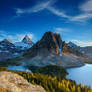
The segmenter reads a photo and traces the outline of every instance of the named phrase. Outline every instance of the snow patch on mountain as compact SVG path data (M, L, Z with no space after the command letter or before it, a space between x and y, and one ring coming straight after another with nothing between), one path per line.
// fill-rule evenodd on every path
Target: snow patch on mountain
M26 35L21 42L12 43L10 40L6 39L5 39L1 41L0 42L0 61L7 59L9 59L20 56L21 55L26 52L26 50L32 47L33 45L33 43L27 35Z
M15 46L22 48L20 49L28 49L32 47L34 43L31 41L28 35L26 35L21 42L17 42L16 41Z
M59 48L59 54L60 52L59 56L62 56L62 48Z
M20 49L23 49L28 48L26 49L31 48L31 45L21 42L17 42L16 41L15 46L20 47L22 48Z

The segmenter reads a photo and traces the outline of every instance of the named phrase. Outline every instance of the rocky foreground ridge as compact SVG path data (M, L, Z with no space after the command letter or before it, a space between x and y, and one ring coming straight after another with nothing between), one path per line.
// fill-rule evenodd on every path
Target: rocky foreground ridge
M26 80L22 77L17 74L9 72L2 71L4 72L0 72L0 89L1 91L0 92L47 92L43 89L45 88L40 87L42 86L34 85L32 84L27 82L27 80Z

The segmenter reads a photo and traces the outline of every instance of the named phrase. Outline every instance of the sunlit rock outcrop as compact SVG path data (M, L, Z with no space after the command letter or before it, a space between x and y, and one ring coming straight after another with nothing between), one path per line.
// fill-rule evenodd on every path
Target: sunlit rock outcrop
M2 71L4 72L0 72L0 88L2 91L0 92L46 92L41 86L35 85L32 84L27 82L27 80L26 80L22 77L17 74L9 72L8 72Z

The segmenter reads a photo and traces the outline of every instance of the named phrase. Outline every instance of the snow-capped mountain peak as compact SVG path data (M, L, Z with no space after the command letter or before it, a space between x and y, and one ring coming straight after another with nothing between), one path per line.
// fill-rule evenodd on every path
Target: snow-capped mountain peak
M29 39L31 38L27 35L23 38L22 42L27 44L31 44L33 42Z
M68 44L68 46L75 48L78 48L78 46L72 42L70 41Z
M5 39L1 42L9 43L13 43L8 39Z
M0 61L8 59L22 55L25 51L33 46L33 43L27 35L23 38L23 40L19 42L13 43L9 40L7 39L3 39L5 40L0 41Z
M27 49L33 46L34 43L33 43L28 35L25 35L25 36L21 42L17 42L16 41L15 46L20 47L22 48L20 49L25 49L26 48Z

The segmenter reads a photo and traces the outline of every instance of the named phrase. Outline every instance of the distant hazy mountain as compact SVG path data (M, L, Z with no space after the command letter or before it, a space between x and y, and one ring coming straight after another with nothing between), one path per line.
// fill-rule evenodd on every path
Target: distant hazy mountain
M71 47L79 50L80 48L80 46L77 46L77 45L70 41L68 44L68 46L70 46Z
M89 58L92 58L92 46L88 46L86 47L82 47L80 50L86 54Z
M73 44L71 45L64 42L63 43L63 51L64 53L68 53L73 54L77 56L84 56L82 57L86 56L79 50L79 47L75 47L77 46Z
M4 41L0 41L0 61L1 61L15 57L19 56L26 52L27 48L28 49L34 44L27 35L26 35L21 42L18 42L14 44L9 40L7 39L2 40Z
M12 42L7 39L4 39L4 40L0 42L0 61L3 60L8 59L6 58L10 58L14 56L16 55L12 55L16 53L17 56L18 53L16 51L16 47L15 46Z
M78 50L89 57L90 58L92 58L92 46L90 46L82 47L78 46L72 42L69 42L68 45L69 46L73 48Z

